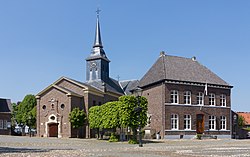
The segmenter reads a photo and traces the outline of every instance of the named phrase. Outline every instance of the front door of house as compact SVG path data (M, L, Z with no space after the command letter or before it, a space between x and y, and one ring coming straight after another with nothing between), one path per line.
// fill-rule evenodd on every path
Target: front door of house
M204 132L204 127L205 129L204 122L204 115L202 114L197 114L196 117L196 133L199 134L203 134Z
M58 137L58 124L56 123L51 123L53 124L49 124L49 137Z

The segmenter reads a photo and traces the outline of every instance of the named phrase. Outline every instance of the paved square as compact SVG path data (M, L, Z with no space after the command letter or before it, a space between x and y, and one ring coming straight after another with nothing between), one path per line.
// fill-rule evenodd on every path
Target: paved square
M162 157L171 156L176 157L181 156L194 157L192 156L201 157L209 157L213 156L218 157L242 157L250 156L250 140L233 140L229 139L217 140L166 140L154 141L144 144L144 147L138 147L138 145L131 145L126 142L110 143L106 141L91 139L71 139L43 138L31 137L33 138L26 137L0 136L0 156L11 157L23 156L28 157L65 157L79 156L116 157L128 157L126 156L135 157Z

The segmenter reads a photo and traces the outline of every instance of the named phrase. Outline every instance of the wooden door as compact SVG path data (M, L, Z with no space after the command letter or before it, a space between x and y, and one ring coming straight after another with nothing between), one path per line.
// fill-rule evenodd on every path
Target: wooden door
M197 114L196 119L196 133L199 134L203 134L204 132L204 127L205 129L204 122L204 115L202 114Z
M58 137L58 124L56 123L52 123L54 124L50 124L49 127L49 137Z

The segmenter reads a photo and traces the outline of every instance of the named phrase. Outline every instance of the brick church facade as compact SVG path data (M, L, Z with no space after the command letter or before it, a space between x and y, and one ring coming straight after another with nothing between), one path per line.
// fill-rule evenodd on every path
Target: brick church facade
M160 132L162 138L191 138L198 133L199 134L204 134L213 135L230 138L231 132L231 86L207 68L198 62L195 57L191 58L186 58L166 55L163 51L159 58L140 81L140 85L143 90L143 95L148 99L149 107L148 111L151 118L150 128L146 128L154 132Z
M87 114L90 107L103 104L107 102L117 100L120 96L132 94L130 91L139 85L143 90L143 94L148 100L148 113L150 125L149 123L145 129L145 133L153 134L159 132L162 138L177 138L181 137L188 138L194 137L197 133L215 135L223 137L230 137L231 131L231 89L234 88L207 68L199 63L195 58L186 58L166 55L163 51L155 63L143 77L140 81L135 80L123 81L118 81L109 77L109 65L110 61L107 57L102 44L99 21L99 14L97 18L94 44L92 51L86 61L86 82L77 81L63 76L36 95L37 101L37 136L42 137L76 137L78 131L81 137L88 138L94 137L94 134L88 126L88 124L78 130L72 128L68 116L70 111L77 107L84 110Z
M80 137L89 138L94 137L94 134L88 126L88 124L81 128L77 130L72 128L69 119L69 112L77 107L84 110L87 114L90 107L103 104L107 102L112 101L118 100L119 97L126 94L129 94L131 89L137 86L139 82L136 80L118 81L109 77L109 65L110 61L107 57L103 48L101 37L99 20L99 16L98 14L96 25L95 38L93 47L92 51L90 55L86 60L86 82L81 82L70 78L64 77L60 78L49 86L36 95L37 101L37 136L42 137L76 137L78 132Z

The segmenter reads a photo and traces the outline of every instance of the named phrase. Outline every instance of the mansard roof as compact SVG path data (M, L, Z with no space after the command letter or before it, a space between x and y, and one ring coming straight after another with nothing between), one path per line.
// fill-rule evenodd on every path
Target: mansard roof
M4 99L0 98L0 112L3 112L10 113L12 109L11 105L11 101L8 99Z
M223 86L227 86L231 87L230 85L210 70L206 67L199 63L196 59L197 58L186 58L174 56L166 55L162 53L158 60L157 60L149 70L143 77L140 81L140 86L142 87L150 85L159 82L167 80L172 81L190 82L193 83L200 83Z

